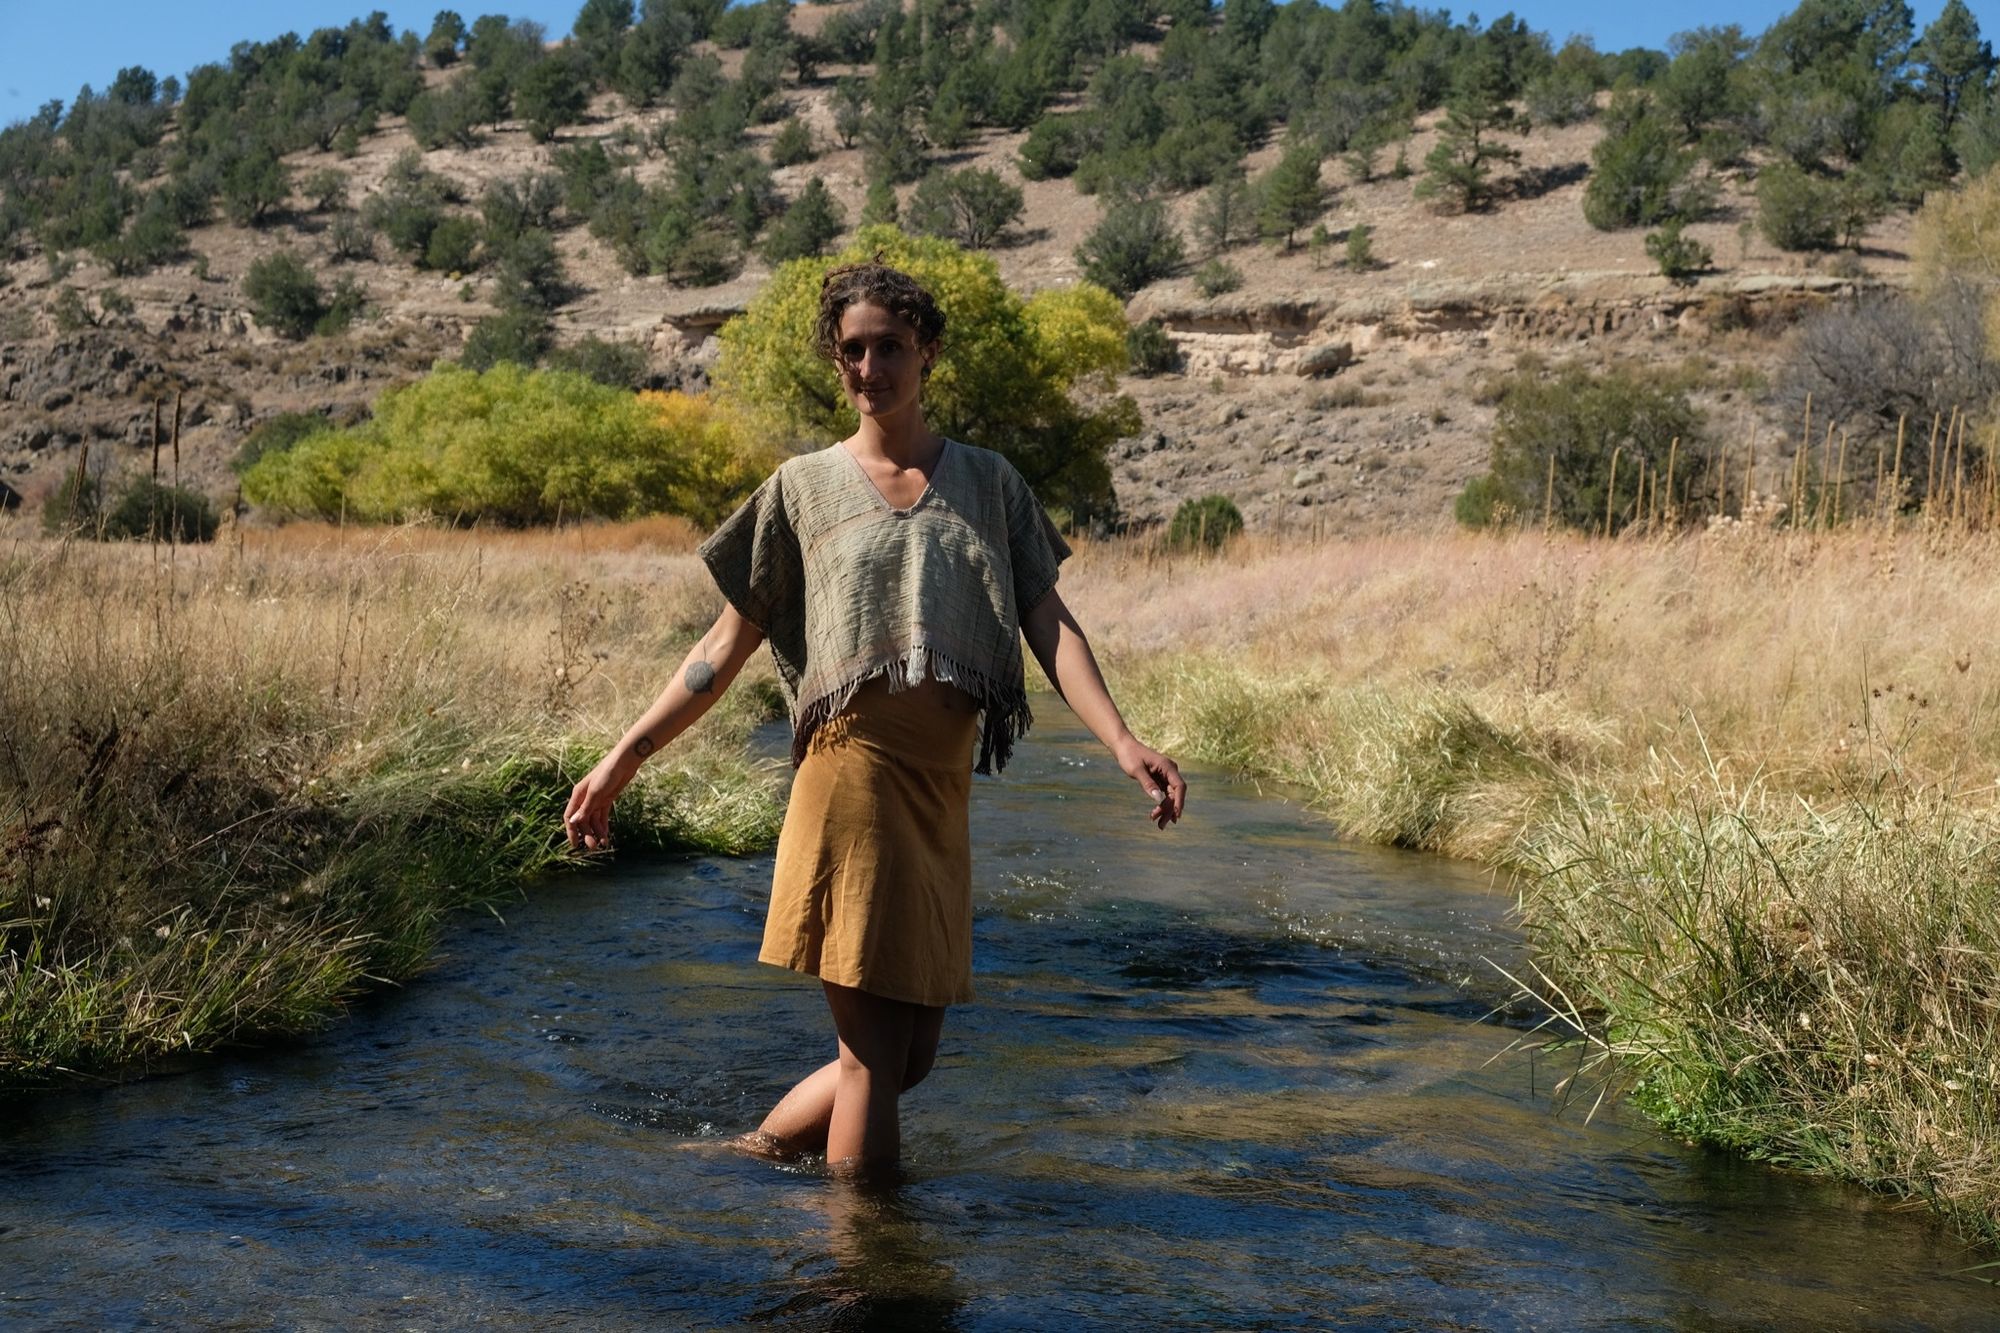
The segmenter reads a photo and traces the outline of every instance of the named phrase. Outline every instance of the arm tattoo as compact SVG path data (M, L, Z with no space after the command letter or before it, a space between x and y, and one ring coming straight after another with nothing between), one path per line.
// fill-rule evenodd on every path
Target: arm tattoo
M713 666L705 661L698 661L688 665L684 674L684 684L691 694L703 694L713 692L716 674Z
M656 748L654 743L650 736L643 735L635 741L633 748L634 753L642 760L648 757Z

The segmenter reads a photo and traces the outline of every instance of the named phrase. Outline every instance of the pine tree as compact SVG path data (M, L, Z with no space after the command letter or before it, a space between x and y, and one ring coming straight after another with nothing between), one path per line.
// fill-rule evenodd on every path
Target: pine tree
M1319 215L1324 208L1319 153L1316 145L1302 144L1289 150L1261 181L1258 195L1260 224L1266 236L1282 236L1286 251L1293 249L1295 231Z
M1248 182L1239 174L1229 174L1216 181L1203 195L1196 207L1192 223L1195 234L1204 254L1212 256L1247 238L1252 229L1254 200Z
M1911 53L1912 62L1920 67L1925 92L1937 105L1941 115L1943 133L1950 134L1966 91L1983 87L1995 68L1995 58L1990 43L1981 39L1977 21L1962 0L1948 0L1937 19L1927 27Z
M909 226L917 232L950 238L969 249L988 248L1003 230L1022 216L1024 209L1023 190L988 169L968 168L960 171L933 173L920 182L912 196L908 212Z
M1469 57L1461 67L1455 91L1446 104L1447 116L1438 142L1425 159L1426 176L1416 189L1420 198L1439 198L1458 211L1483 210L1491 201L1493 191L1488 179L1493 162L1513 163L1519 160L1519 150L1492 140L1489 136L1516 129L1520 121L1505 96L1505 73L1497 60L1482 50Z

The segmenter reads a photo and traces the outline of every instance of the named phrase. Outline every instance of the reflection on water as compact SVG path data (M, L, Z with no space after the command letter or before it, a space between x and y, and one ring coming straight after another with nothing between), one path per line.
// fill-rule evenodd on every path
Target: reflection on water
M1205 781L1188 823L1158 834L1115 767L1054 706L1004 781L976 788L978 1003L951 1014L935 1074L907 1100L905 1179L876 1189L707 1149L755 1123L794 1078L830 1056L831 1028L812 984L754 964L769 858L631 864L550 885L499 923L466 920L429 978L369 1003L323 1038L121 1088L17 1106L0 1127L0 1325L922 1329L1420 1327L1497 1328L1983 1328L1995 1325L1993 1289L1952 1275L1970 1261L1921 1214L1856 1192L1677 1147L1620 1115L1551 1114L1547 1073L1504 1051L1530 1017L1484 1021L1510 991L1490 962L1517 971L1521 950L1485 874L1447 862L1340 844L1283 804Z

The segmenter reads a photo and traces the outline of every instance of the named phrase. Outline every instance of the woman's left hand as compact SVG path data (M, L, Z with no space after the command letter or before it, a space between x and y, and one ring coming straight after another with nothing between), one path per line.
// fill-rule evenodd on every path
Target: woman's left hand
M1184 809L1186 785L1174 761L1162 754L1134 740L1117 752L1116 757L1122 769L1140 785L1155 805L1149 816L1163 830L1168 823L1178 821Z

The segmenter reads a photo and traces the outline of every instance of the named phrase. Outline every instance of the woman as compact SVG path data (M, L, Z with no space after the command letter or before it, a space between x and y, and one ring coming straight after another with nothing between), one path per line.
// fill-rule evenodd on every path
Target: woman
M1053 586L1068 548L1014 467L998 454L942 438L925 426L920 398L946 322L931 296L907 275L876 262L837 267L824 280L815 340L861 418L858 432L838 444L788 460L700 548L728 603L659 698L572 793L565 816L571 844L591 851L607 845L610 805L646 758L693 723L722 694L759 643L769 642L794 723L794 782L777 855L761 960L819 977L836 1027L838 1057L797 1083L742 1145L781 1157L824 1150L830 1166L858 1169L892 1164L899 1155L898 1097L931 1069L946 1005L972 999L968 804L971 773L998 770L1030 722L1019 650L1023 635L1058 692L1154 803L1151 817L1161 829L1181 816L1186 789L1174 762L1132 737L1109 694L1087 642Z

